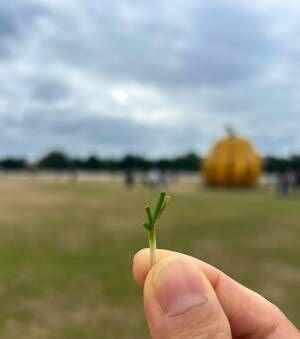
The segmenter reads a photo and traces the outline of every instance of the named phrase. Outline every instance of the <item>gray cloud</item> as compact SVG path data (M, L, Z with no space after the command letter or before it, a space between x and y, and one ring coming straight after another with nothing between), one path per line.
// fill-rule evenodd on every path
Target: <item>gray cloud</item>
M223 86L258 75L266 68L272 59L277 44L268 35L268 25L257 10L234 4L229 5L222 1L199 3L196 7L191 0L192 7L186 6L191 10L182 12L171 12L169 7L161 5L156 0L150 9L137 6L135 14L138 18L129 20L123 12L113 7L114 11L102 10L104 6L95 4L85 7L77 14L84 19L79 19L72 11L68 17L51 17L49 20L62 31L66 32L71 30L72 34L63 34L53 37L52 43L54 55L78 66L90 67L92 72L97 71L107 77L125 81L132 80L162 86L172 87L213 86ZM91 28L78 32L81 26L87 25L85 20L90 20ZM162 7L161 12L156 11L158 7Z
M25 154L36 157L49 148L60 147L72 152L84 155L93 152L116 155L128 152L169 155L191 150L205 152L212 141L222 134L223 125L231 122L241 133L253 138L262 152L287 154L300 151L300 138L295 127L300 123L298 98L300 85L299 69L300 51L296 43L300 27L295 3L289 0L284 6L278 2L271 7L264 1L254 1L249 4L228 0L202 2L191 0L182 3L169 0L163 2L129 1L113 0L74 2L69 0L51 1L22 0L0 5L0 75L3 80L0 85L0 140L3 154Z
M32 96L37 100L50 103L64 99L70 94L70 90L67 86L61 79L57 78L50 78L52 77L45 78L42 76L31 79L27 79L30 83L32 87Z
M184 143L184 149L179 148L180 143L185 142L192 130L182 130L179 128L168 129L157 126L145 126L134 121L122 118L96 117L81 117L73 112L64 112L63 115L59 112L42 111L44 112L33 112L20 119L12 117L2 117L0 121L0 128L4 131L2 138L7 149L2 149L2 155L7 155L11 153L17 155L21 155L25 153L30 149L29 155L41 154L51 148L60 148L74 155L78 154L83 156L95 152L108 156L110 155L119 156L129 151L136 154L143 154L146 150L149 156L159 156L164 146L169 150L165 155L170 152L176 154L179 150L184 151L189 143ZM39 140L35 144L31 140ZM174 144L177 147L169 147ZM202 137L199 133L198 138ZM13 147L9 146L14 143Z
M37 21L39 18L46 14L46 10L44 7L32 0L18 0L10 2L4 2L0 3L0 50L1 54L0 58L6 57L12 53L14 48L17 43L22 43L30 34L32 29L35 29Z

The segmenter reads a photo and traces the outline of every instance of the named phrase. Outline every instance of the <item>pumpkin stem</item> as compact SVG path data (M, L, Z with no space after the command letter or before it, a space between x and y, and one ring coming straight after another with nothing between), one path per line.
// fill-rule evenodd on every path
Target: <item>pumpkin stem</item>
M226 134L227 132L228 136L232 138L236 136L235 130L234 129L231 125L227 125L226 127L225 125Z

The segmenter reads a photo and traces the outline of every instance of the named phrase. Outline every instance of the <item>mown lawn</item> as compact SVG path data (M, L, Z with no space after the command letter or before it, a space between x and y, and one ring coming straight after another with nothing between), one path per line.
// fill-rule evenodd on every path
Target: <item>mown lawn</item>
M147 245L146 233L141 225L144 220L144 203L156 201L157 192L140 187L129 191L119 182L82 182L74 183L61 181L15 180L2 178L0 182L0 338L5 339L59 339L73 339L114 338L135 339L148 338L147 327L144 319L141 295L131 276L131 260L136 251ZM185 252L214 264L245 284L261 293L280 306L296 324L300 327L300 196L296 194L285 199L277 199L271 191L214 191L201 189L195 184L179 183L170 188L172 203L164 215L158 241L159 247Z

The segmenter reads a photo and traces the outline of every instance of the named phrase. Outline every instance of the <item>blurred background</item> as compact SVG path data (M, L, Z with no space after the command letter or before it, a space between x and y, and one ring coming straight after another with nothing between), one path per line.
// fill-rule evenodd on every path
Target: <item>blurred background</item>
M135 251L147 246L147 234L142 225L145 220L144 204L154 204L160 190L168 190L173 200L165 213L158 235L158 246L190 254L217 266L244 284L262 294L283 309L296 325L300 327L300 248L299 244L300 222L300 113L300 51L298 40L300 29L300 4L297 0L211 1L131 1L18 0L0 3L0 333L2 339L148 338L147 326L144 320L141 291L136 287L131 274L131 261Z

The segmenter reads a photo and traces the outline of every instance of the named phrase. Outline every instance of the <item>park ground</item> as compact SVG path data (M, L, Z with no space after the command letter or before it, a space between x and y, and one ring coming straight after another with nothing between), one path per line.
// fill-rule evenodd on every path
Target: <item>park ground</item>
M144 319L141 292L134 283L131 272L132 257L137 250L147 246L147 234L143 227L145 202L153 204L159 192L138 186L129 191L119 181L80 181L76 183L66 180L49 180L1 178L0 187L0 338L5 339L113 339L135 339L148 338L147 326ZM168 189L172 196L172 200L162 219L158 235L158 246L190 254L217 266L241 282L262 294L283 309L296 324L300 327L300 195L294 192L290 197L278 199L272 190L264 189L227 191L202 189L196 182L179 181Z

